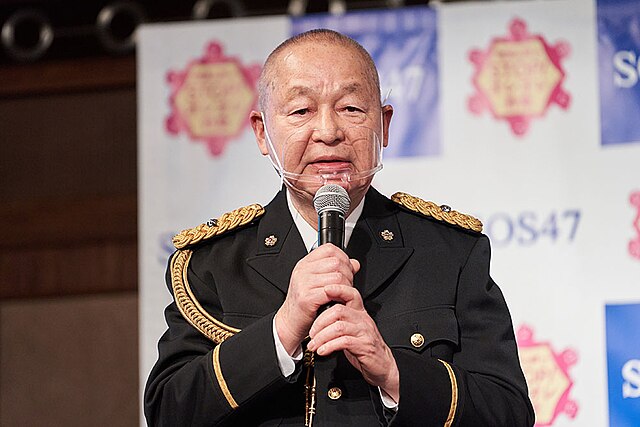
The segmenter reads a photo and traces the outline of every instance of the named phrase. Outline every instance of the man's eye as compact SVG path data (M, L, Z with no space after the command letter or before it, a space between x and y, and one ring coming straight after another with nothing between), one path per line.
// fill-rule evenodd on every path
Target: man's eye
M361 112L363 111L359 108L354 106L347 106L345 109L346 111L352 113L357 112Z
M309 111L309 109L307 108L302 108L304 109L300 109L293 111L292 115L304 115L308 113Z

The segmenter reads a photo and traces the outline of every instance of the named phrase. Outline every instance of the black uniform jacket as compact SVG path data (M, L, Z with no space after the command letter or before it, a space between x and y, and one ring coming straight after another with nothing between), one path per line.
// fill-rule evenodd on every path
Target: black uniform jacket
M419 215L401 207L371 188L366 196L363 212L354 230L346 252L362 264L353 281L367 309L393 353L400 371L400 402L396 413L383 409L378 389L369 385L341 353L315 360L317 408L313 426L509 426L533 426L534 418L518 356L510 316L501 292L489 276L490 247L486 236ZM182 274L176 266L168 268L167 281L173 276L188 283L193 300L213 323L224 322L227 338L218 345L185 320L174 301L165 311L168 329L159 342L159 358L148 379L143 403L149 426L207 426L212 425L253 426L304 425L305 401L305 367L299 366L291 378L283 378L278 364L272 329L273 317L285 298L292 269L307 252L288 209L284 190L267 205L263 217L190 248L191 257Z

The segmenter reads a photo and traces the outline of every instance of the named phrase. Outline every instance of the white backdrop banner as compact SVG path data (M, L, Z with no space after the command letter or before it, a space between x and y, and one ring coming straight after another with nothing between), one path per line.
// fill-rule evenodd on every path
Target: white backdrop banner
M162 311L171 299L163 281L173 233L243 205L268 202L280 184L267 159L259 155L247 116L256 103L256 79L269 52L290 35L311 28L332 27L359 40L372 54L380 70L384 94L391 88L390 104L397 105L384 167L373 184L386 195L400 190L479 216L494 248L492 274L507 298L518 339L521 359L540 426L640 426L640 144L632 131L604 133L600 122L639 124L640 111L629 106L622 113L617 105L638 106L640 85L630 77L632 59L638 75L640 13L635 1L612 0L598 4L583 0L446 4L434 9L423 7L348 13L340 16L319 15L293 19L286 17L250 18L210 22L149 25L141 29L138 49L140 238L140 375L142 387L156 358L156 342L166 327ZM627 17L628 25L607 25L610 16ZM624 76L628 91L621 91L619 83ZM637 44L624 44L625 36Z
M182 229L191 227L236 208L252 203L267 203L278 188L279 181L268 162L259 155L248 119L249 113L256 103L256 75L270 51L288 36L288 18L278 17L227 21L212 23L181 23L144 26L139 33L138 62L139 146L139 249L140 269L139 302L140 342L140 383L143 388L147 376L157 357L157 341L166 328L162 312L171 300L164 278L168 258L172 251L171 237Z

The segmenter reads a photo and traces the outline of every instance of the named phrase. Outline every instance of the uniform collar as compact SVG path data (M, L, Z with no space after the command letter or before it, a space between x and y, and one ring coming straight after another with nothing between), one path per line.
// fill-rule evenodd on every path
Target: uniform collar
M288 210L285 190L283 188L265 208L265 213L259 222L256 237L256 255L247 259L247 264L268 281L285 293L287 292L290 276L298 260L305 256L307 252L303 241L294 224L291 214Z
M287 189L287 204L294 223L296 226L307 249L308 253L315 247L317 247L318 239L318 232L305 220L292 203L291 196ZM348 216L345 221L345 235L344 242L346 247L350 240L352 234L357 222L361 215L364 207L364 201L366 197L363 197L361 201L358 205Z
M370 295L388 280L408 260L414 249L405 247L401 229L397 217L399 209L395 204L371 187L365 196L362 211L352 231L346 252L350 257L360 260L361 268L354 278L354 284L365 298ZM247 263L264 278L280 289L283 293L287 292L290 276L297 262L309 252L294 222L289 206L284 188L276 196L265 208L266 212L257 225L256 255L247 259Z
M354 285L365 299L377 290L405 264L413 252L413 248L405 247L402 231L397 215L399 209L396 204L381 194L372 187L368 191L365 198L366 200L361 217L356 226L346 251L350 258L354 258L360 261L361 268L354 278Z

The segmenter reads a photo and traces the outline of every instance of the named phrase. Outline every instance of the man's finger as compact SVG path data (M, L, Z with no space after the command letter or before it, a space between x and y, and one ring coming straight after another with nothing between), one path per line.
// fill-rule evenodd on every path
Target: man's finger
M360 324L353 323L348 321L341 320L334 322L321 329L316 333L310 331L310 335L312 336L312 340L308 344L308 349L314 351L328 342L332 341L340 337L345 336L357 337L362 332Z
M358 340L352 336L346 335L341 336L326 342L319 346L316 350L317 354L321 356L325 356L333 353L337 351L341 351L343 350L351 352ZM354 353L358 353L357 349Z
M301 272L306 273L319 273L340 272L351 281L353 280L353 268L351 263L345 262L334 257L330 257L312 261L303 266Z
M353 275L354 275L359 271L361 266L359 261L356 259L350 259L349 262L350 260Z
M349 258L344 251L340 249L334 245L330 243L326 243L317 247L317 248L309 253L306 257L311 260L315 260L332 256L337 257L346 262Z
M341 303L332 306L325 310L316 318L311 326L309 333L312 338L321 330L337 322L342 321L357 324L361 322L360 317L363 313L353 309Z
M343 303L347 306L356 310L364 310L363 302L360 294L358 290L352 287L348 286L340 286L330 285L323 288L328 298L334 301L339 301Z

